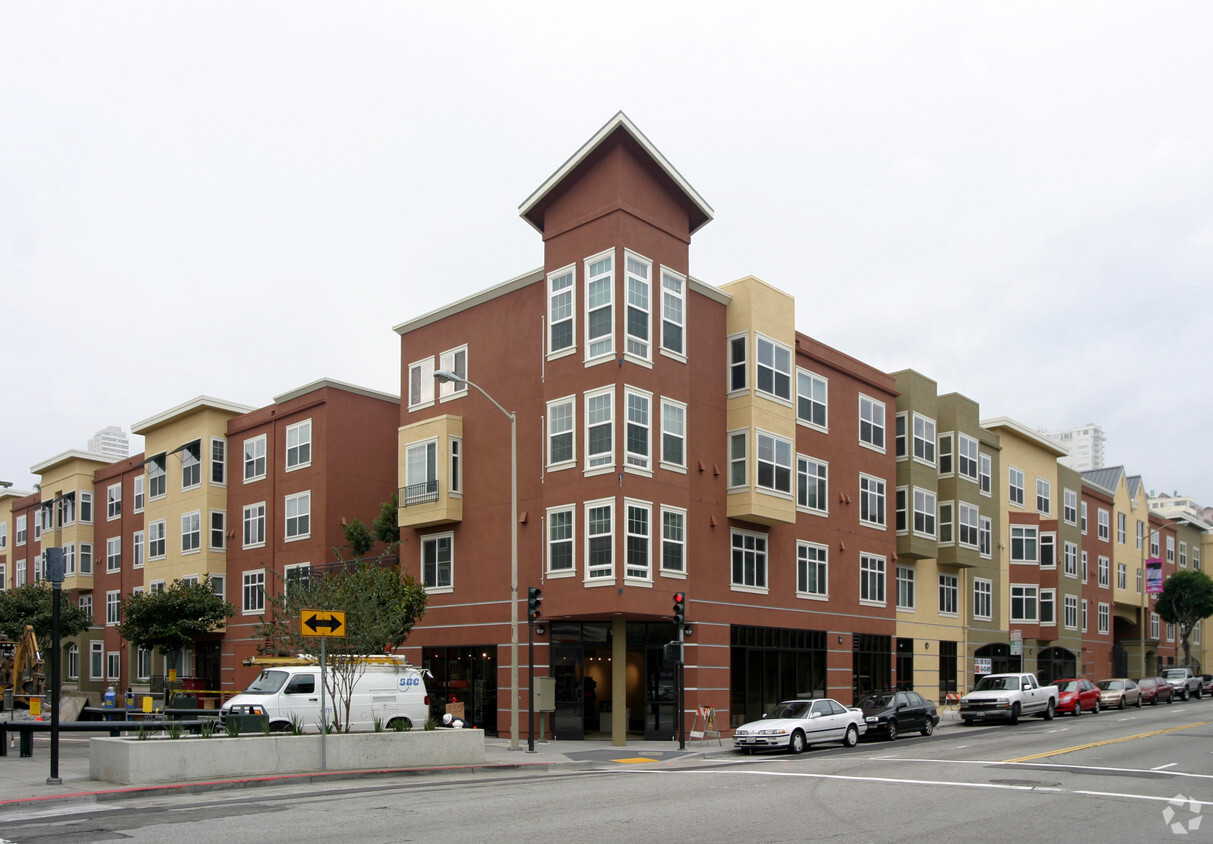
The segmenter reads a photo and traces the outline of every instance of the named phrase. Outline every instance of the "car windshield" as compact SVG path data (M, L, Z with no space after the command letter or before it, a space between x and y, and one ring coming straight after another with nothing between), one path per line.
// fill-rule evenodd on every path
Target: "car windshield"
M1187 675L1185 670L1178 670L1172 669L1164 672L1163 676L1168 680L1175 679L1185 679Z
M263 670L254 682L245 690L245 694L270 694L278 692L284 684L287 678L287 672L279 670Z
M1078 690L1078 685L1077 681L1070 680L1072 681L1058 681L1053 684L1058 687L1060 691L1067 692L1073 692Z
M1138 685L1143 688L1153 688L1156 684L1156 680L1149 678L1144 678L1138 681Z
M1123 682L1119 680L1104 680L1096 684L1102 690L1121 690L1124 686Z
M974 691L988 691L1017 690L1019 687L1018 677L984 677L974 686Z
M771 719L794 718L802 719L807 717L811 705L811 701L789 701L778 704L762 718L766 719Z
M894 701L894 695L890 693L886 694L876 694L864 700L861 705L862 708L885 708L891 706Z

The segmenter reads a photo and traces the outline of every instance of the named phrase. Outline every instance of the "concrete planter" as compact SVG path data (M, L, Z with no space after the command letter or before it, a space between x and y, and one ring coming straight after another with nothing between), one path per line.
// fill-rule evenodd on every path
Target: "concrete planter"
M265 776L287 773L316 772L321 770L321 736L314 734L301 736L279 735L229 738L190 736L177 739L95 738L89 742L91 779L124 784L158 783ZM343 771L483 764L485 758L483 730L473 729L337 734L326 736L326 771Z

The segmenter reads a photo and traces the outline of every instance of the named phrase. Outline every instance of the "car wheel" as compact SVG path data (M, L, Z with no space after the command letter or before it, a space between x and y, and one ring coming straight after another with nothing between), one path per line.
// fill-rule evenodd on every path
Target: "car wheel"
M1125 700L1123 695L1119 700L1117 709L1121 710L1125 709Z
M1075 706L1074 712L1074 716L1077 717L1081 716L1082 712L1081 702L1077 702Z
M887 725L887 741L895 741L898 736L898 725L896 721L891 719Z
M799 730L795 730L789 740L789 749L792 754L801 754L806 748L806 741L804 733Z
M1053 703L1051 700L1047 702L1046 709L1043 715L1043 720L1049 721L1053 720L1055 713L1055 708Z
M1013 703L1008 722L1011 724L1017 724L1019 719L1020 711L1020 705L1017 703Z
M1189 700L1190 695L1189 691L1186 687L1183 692L1182 699L1185 701Z
M1099 714L1101 707L1100 700L1096 698L1093 710L1092 709L1093 714Z
M1168 705L1173 704L1174 700L1174 694L1172 693L1168 698Z
M847 728L842 741L843 746L850 747L854 747L857 745L859 736L857 727L853 724L847 726Z
M1203 691L1202 689L1198 688L1195 694L1196 699L1198 700L1202 699Z
M1141 708L1143 704L1142 703L1142 699L1140 695L1139 695L1136 701L1136 708Z
M928 717L921 732L922 736L932 736L934 729L934 722Z
M385 726L385 729L391 731L401 731L406 732L412 730L412 722L408 717L392 718Z

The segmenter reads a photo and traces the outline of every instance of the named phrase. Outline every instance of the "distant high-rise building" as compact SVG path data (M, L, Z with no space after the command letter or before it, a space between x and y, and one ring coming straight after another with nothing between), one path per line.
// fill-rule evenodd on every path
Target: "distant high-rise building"
M88 441L88 452L118 459L129 457L129 437L121 428L114 426L109 426L98 432Z
M1065 447L1069 453L1067 457L1062 458L1058 461L1068 467L1080 472L1105 468L1105 456L1104 452L1106 439L1101 426L1091 423L1073 429L1055 432L1040 431L1047 437Z

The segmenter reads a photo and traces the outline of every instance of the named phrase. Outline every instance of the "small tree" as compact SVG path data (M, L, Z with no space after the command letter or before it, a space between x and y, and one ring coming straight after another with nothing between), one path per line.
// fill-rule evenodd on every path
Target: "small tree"
M398 495L394 492L390 498L382 503L380 513L369 526L360 519L353 519L343 526L342 530L347 546L354 558L362 558L370 552L376 541L384 542L389 553L399 544L398 511ZM339 561L343 559L340 549L333 547Z
M1163 621L1176 625L1179 629L1185 664L1192 665L1190 637L1197 623L1213 614L1213 578L1201 570L1180 570L1168 577L1156 600L1156 612Z
M121 620L117 628L122 637L138 647L148 650L155 650L166 657L173 655L203 635L211 632L235 613L234 606L214 593L209 576L200 581L175 580L165 590L132 594L121 602Z
M402 578L395 569L355 560L346 567L301 581L286 582L273 595L267 594L267 613L256 631L264 640L264 653L315 653L319 644L316 637L304 636L300 628L300 618L305 610L340 611L345 613L345 636L327 639L326 688L334 703L334 725L340 731L349 732L352 690L366 668L365 656L380 655L401 645L424 612L427 598L425 591L407 574Z
M53 598L53 587L44 581L0 592L0 637L10 640L20 639L26 625L31 625L42 646L49 644L52 636ZM78 635L88 629L93 620L79 608L78 603L61 594L60 599L60 637L66 638Z

